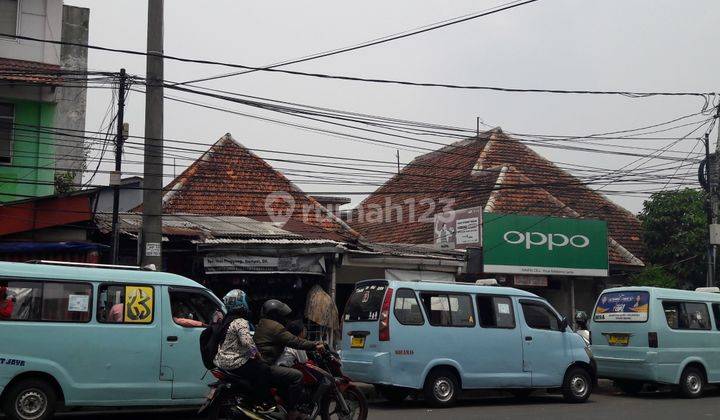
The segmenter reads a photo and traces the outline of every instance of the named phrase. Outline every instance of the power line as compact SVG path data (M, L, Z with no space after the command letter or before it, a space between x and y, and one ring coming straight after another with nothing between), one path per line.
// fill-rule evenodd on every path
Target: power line
M295 59L287 60L262 67L262 69L271 69L318 59L358 50L402 39L476 19L500 12L535 2L536 0L525 1L520 3L516 0L488 9L478 12L438 22L413 29L385 36L350 46L321 52ZM220 79L259 71L259 69L253 69L197 79L176 83L179 85L184 85Z
M245 65L202 59L195 59L143 51L106 47L95 45L45 39L4 33L0 33L0 36L5 36L17 39L63 45L67 45L110 52L141 56L153 56L175 61L189 63L213 65L250 70L272 72L304 77L384 84L392 84L422 87L436 87L454 89L479 90L503 92L524 93L580 94L597 95L619 95L634 98L638 98L654 96L693 96L702 98L707 102L708 96L714 96L716 92L647 91L643 92L635 91L605 90L518 88L476 85L464 85L445 83L418 82L399 80L358 77L296 71L273 68L256 67ZM170 84L164 87L174 86Z

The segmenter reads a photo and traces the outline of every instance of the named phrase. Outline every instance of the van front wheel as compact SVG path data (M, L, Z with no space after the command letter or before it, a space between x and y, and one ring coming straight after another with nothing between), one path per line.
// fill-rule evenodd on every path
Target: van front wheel
M3 402L3 410L8 417L13 420L45 420L51 418L55 410L57 396L55 390L46 381L35 379L29 379L18 382L8 392Z
M705 388L705 378L703 372L697 368L693 367L686 367L683 372L680 379L680 390L682 395L687 398L698 398L702 396Z
M563 395L566 401L573 403L578 403L585 402L589 397L592 391L593 382L590 375L586 369L579 367L574 367L569 369L565 376L562 388Z
M424 392L425 400L431 405L435 407L448 407L454 405L459 389L458 381L454 373L446 369L438 369L431 372L426 379L424 387Z

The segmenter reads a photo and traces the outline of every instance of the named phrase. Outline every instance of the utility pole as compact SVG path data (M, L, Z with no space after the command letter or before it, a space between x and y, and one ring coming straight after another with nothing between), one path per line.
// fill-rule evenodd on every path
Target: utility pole
M397 168L397 173L400 174L400 159L399 150L400 149L396 150Z
M143 214L142 232L138 242L140 247L140 266L154 264L157 270L161 270L162 216L163 149L163 93L164 74L163 59L164 49L163 45L164 23L164 0L148 0L147 57L145 130Z
M710 208L710 215L711 219L709 227L709 245L707 287L715 286L716 280L716 268L717 248L720 243L720 225L718 225L718 216L720 208L720 202L719 198L720 188L720 126L717 126L720 121L720 106L716 108L715 123L718 128L718 138L716 142L716 150L713 160L707 156L706 166L708 175L708 189ZM706 139L706 155L709 155L709 135Z
M126 70L122 68L119 75L118 103L117 126L117 134L115 144L115 169L110 178L110 183L113 187L113 203L112 226L112 264L118 264L119 246L118 221L119 215L119 199L122 174L121 170L122 154L125 138L124 108L125 104L126 74Z

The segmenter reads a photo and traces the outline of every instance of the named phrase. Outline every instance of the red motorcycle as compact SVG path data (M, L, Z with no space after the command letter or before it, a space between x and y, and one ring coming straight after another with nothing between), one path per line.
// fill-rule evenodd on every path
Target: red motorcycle
M342 373L339 355L327 347L323 353L309 352L309 360L303 364L298 364L293 367L303 373L304 389L296 409L310 420L320 419L325 420L335 419L342 420L367 420L368 405L363 393ZM219 380L209 385L211 389L198 414L207 414L210 420L239 419L246 418L262 420L282 420L287 418L287 412L282 398L275 389L271 390L272 400L268 402L258 402L251 399L253 382L216 368L210 372Z

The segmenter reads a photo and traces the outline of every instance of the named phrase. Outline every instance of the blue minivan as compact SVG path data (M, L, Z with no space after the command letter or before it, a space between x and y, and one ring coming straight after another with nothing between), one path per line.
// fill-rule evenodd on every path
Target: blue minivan
M0 404L10 419L41 420L50 418L57 406L149 406L198 405L204 401L210 379L202 363L198 343L202 327L224 311L221 301L207 289L192 280L173 274L143 270L95 268L44 263L34 264L0 262L0 289L4 290L0 307L12 308L0 313Z
M595 382L595 370L593 356L582 338L568 327L568 322L545 300L531 293L512 288L468 284L378 280L358 282L349 299L343 317L343 336L342 359L345 372L354 380L374 384L380 393L392 401L401 401L413 391L422 391L428 403L439 407L452 405L462 389L507 389L519 396L527 396L535 389L560 389L569 402L583 402L590 396Z
M599 297L589 326L592 351L596 357L599 377L613 380L618 388L629 394L639 393L645 384L663 384L677 386L683 396L690 398L701 397L708 383L720 383L720 294L680 290L643 287L623 287L605 290Z

